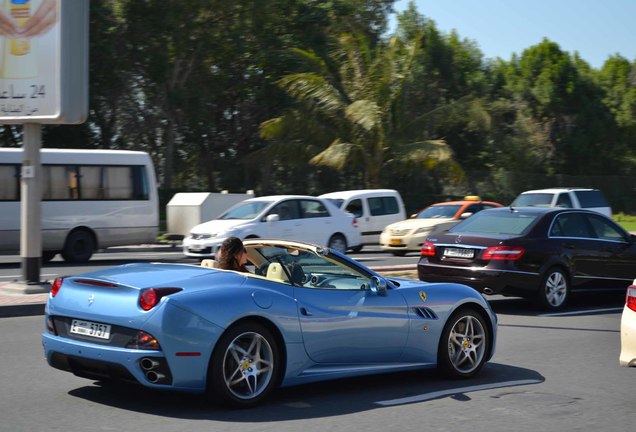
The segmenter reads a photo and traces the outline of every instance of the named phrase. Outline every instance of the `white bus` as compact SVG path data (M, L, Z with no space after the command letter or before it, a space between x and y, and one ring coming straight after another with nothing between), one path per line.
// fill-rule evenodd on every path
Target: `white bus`
M59 252L67 262L84 262L89 260L95 250L113 246L129 245L154 242L158 233L159 217L158 196L154 169L150 156L145 152L111 150L49 149L41 149L42 179L41 223L42 233L42 261L49 261ZM20 253L21 196L20 176L23 153L21 148L0 148L0 253Z

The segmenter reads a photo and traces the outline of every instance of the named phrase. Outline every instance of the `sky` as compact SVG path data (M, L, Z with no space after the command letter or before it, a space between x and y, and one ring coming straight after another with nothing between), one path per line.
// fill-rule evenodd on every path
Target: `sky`
M513 53L521 54L523 50L541 42L544 37L558 44L561 49L573 55L575 51L594 68L600 69L609 56L619 54L632 62L636 59L636 0L414 0L418 12L436 23L438 29L446 34L455 29L461 38L475 41L486 58L501 58L509 61ZM400 12L407 8L410 0L398 0L393 7Z

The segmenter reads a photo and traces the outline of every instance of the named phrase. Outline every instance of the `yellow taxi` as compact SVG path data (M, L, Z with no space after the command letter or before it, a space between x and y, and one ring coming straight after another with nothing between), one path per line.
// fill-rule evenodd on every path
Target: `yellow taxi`
M502 206L501 204L495 202L483 201L477 196L466 196L463 200L438 203L432 205L415 214L409 219L391 224L386 226L380 236L380 244L383 250L388 251L397 256L402 256L409 252L419 252L425 240L432 232L445 230L474 214L482 210Z

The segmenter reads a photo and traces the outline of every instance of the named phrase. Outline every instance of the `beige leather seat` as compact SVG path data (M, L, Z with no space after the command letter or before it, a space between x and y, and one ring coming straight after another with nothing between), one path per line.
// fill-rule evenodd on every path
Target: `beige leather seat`
M290 282L281 264L279 263L270 263L267 272L266 278L274 281L285 282Z
M205 259L201 261L201 266L209 268L219 268L219 264L214 260L212 259Z

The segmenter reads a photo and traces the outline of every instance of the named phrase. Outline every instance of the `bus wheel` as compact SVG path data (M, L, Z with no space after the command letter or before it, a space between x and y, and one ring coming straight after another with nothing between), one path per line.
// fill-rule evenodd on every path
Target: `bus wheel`
M72 232L67 238L66 242L61 254L65 261L70 262L86 262L91 258L95 245L92 235L86 231L80 230Z
M42 253L41 258L43 263L47 263L49 262L56 256L58 252L56 251L42 251Z

